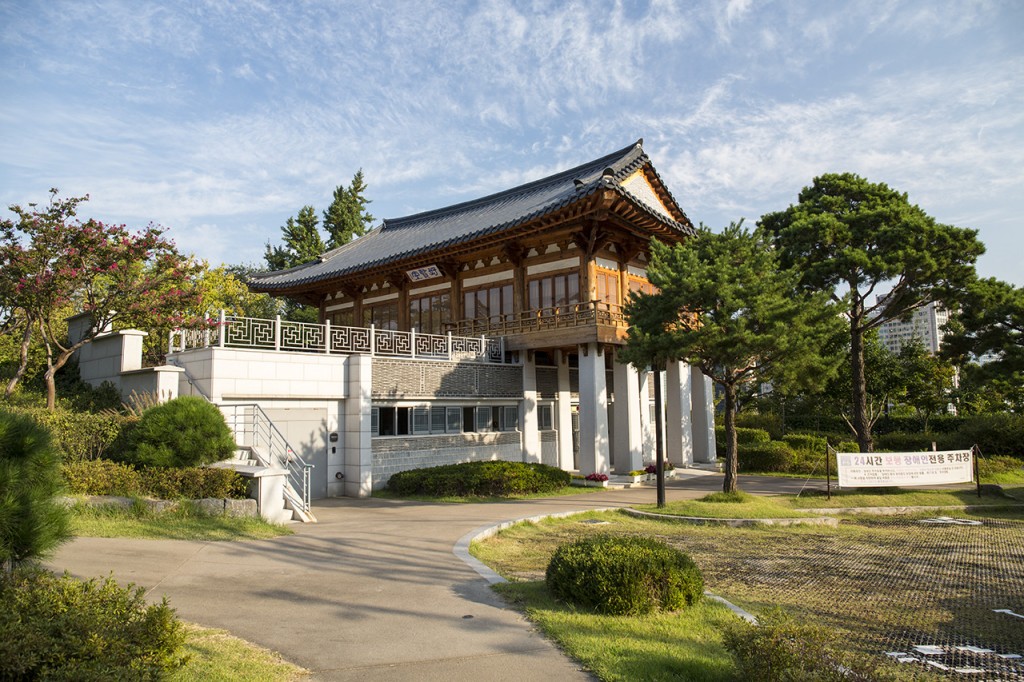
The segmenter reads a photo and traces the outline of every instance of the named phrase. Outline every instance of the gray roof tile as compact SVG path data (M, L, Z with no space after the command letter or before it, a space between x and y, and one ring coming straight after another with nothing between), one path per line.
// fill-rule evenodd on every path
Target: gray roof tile
M501 232L553 212L603 189L614 189L658 220L685 234L694 233L689 222L678 222L666 217L663 209L641 193L631 192L620 184L635 170L650 162L640 141L619 151L557 174L478 199L401 218L384 220L381 225L356 240L323 254L319 260L286 270L253 274L250 279L250 287L258 292L289 289L378 268L401 259L459 244L490 234Z

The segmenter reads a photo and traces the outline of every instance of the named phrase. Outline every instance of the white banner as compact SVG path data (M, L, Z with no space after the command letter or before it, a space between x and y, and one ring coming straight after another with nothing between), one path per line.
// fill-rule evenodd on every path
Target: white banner
M958 451L891 453L837 453L838 473L838 483L840 487L901 487L938 485L973 481L973 456L971 450Z

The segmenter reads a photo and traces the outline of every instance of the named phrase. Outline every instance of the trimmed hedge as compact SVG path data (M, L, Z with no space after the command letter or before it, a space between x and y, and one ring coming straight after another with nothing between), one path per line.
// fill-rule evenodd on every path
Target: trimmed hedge
M755 443L764 443L771 442L772 438L768 431L755 428L736 427L737 443L740 445ZM724 457L726 452L725 439L725 431L724 426L715 426L716 450L717 457Z
M806 451L823 455L826 449L826 438L808 434L790 434L780 439L796 451Z
M571 475L567 472L548 465L495 460L471 462L405 471L392 475L387 484L387 489L399 495L421 495L441 497L454 496L503 496L553 492L570 485Z
M232 469L193 467L182 468L148 467L137 469L132 466L108 460L92 460L64 464L62 471L70 493L84 495L113 495L129 497L146 496L164 499L186 499L223 498L244 499L248 497L248 481Z
M184 629L165 599L159 604L147 605L143 588L121 587L111 578L83 582L66 575L58 577L46 572L28 570L0 576L0 640L0 679L89 680L158 680L185 662L178 652L185 639Z
M674 611L697 602L703 595L703 579L699 569L689 556L657 539L649 537L596 535L565 544L557 548L546 570L546 584L553 597L577 606L612 615L641 615L656 611Z
M117 456L124 451L134 429L140 418L108 411L100 413L78 412L58 408L52 411L41 408L11 408L12 411L27 415L49 431L55 446L65 462L95 459L102 457Z
M797 459L793 450L787 443L779 441L764 442L740 445L738 449L738 459L737 466L740 471L785 472L790 471Z

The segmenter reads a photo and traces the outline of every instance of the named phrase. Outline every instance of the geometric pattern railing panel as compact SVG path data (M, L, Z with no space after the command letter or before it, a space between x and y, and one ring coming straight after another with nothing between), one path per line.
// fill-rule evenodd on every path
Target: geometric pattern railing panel
M355 353L396 357L427 358L502 363L504 359L502 339L495 338L429 334L367 328L313 324L274 319L261 319L221 315L219 322L213 326L201 329L178 329L171 332L169 348L171 352L211 346L338 354Z
M286 321L281 321L281 335L280 350L301 351L317 351L322 352L324 348L324 325Z

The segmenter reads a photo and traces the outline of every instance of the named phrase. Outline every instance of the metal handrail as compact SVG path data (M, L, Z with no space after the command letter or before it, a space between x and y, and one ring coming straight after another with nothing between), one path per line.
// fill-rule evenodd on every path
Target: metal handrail
M238 445L252 447L252 451L262 466L277 466L288 471L284 494L292 503L298 505L305 512L309 512L311 507L310 490L310 470L315 466L305 462L292 448L284 436L260 406L254 403L233 405L214 403L184 366L171 359L171 363L182 369L187 382L195 389L202 398L218 407L224 415ZM249 421L243 420L239 429L238 408L250 408L253 416L251 429L246 428ZM268 447L267 455L257 448L265 441ZM247 433L253 433L249 443L244 442Z
M263 466L277 467L286 470L288 483L285 487L285 498L305 512L309 512L311 507L310 492L310 471L314 466L306 462L291 446L285 437L261 407L255 403L219 405L234 433L237 445L251 447L253 453Z

